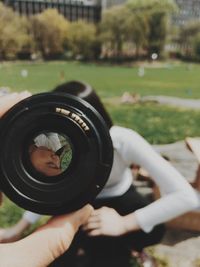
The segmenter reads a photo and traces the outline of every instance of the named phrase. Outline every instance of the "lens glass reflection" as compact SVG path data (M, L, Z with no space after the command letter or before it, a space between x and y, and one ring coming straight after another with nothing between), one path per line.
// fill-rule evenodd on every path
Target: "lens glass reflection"
M67 170L72 160L72 147L71 143L69 139L66 135L60 134L53 132L44 132L46 133L41 133L34 138L33 139L29 147L29 153L31 162L33 167L40 173L46 176L56 176L62 173Z

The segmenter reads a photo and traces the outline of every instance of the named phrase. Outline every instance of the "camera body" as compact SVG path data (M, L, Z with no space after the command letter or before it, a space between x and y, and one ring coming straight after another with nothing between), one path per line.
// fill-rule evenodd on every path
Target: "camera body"
M100 114L87 102L77 97L64 93L53 92L49 93L44 93L32 96L20 102L13 107L4 115L0 121L0 188L10 199L23 208L40 214L55 215L66 213L79 209L84 205L92 202L103 188L109 176L112 167L113 157L113 148L108 128Z

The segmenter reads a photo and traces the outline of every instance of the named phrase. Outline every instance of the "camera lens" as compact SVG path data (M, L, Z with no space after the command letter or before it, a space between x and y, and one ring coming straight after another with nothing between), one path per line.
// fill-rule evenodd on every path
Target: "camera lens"
M108 178L111 170L113 158L113 150L112 143L107 126L102 118L99 114L91 105L79 98L71 95L53 92L35 95L20 102L7 112L0 121L0 188L10 199L23 208L41 214L55 215L73 211L81 207L87 203L91 203L102 189Z

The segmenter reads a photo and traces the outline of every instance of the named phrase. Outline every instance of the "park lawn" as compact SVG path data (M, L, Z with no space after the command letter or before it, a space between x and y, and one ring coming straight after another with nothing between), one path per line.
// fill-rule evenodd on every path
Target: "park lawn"
M124 91L128 91L132 93L137 93L141 95L167 95L191 98L200 98L200 64L172 63L148 64L146 68L144 77L138 77L138 66L134 65L130 66L108 66L88 63L56 61L57 62L33 62L15 62L8 62L0 64L0 86L9 86L14 91L29 90L34 93L36 93L50 90L60 83L64 81L76 79L84 81L92 85L98 92L109 109L113 118L115 123L137 130L140 133L151 143L170 143L182 139L186 136L200 136L199 123L200 112L191 111L153 104L123 105L120 102L120 97ZM28 71L28 77L22 77L21 73L24 69Z
M115 124L130 128L138 132L147 140L152 144L163 144L172 143L177 141L182 140L187 136L195 137L196 136L200 136L200 111L188 110L186 109L174 108L162 105L154 104L150 103L133 105L127 104L120 106L107 103L107 107Z
M8 62L0 64L0 87L5 86L9 86L13 91L29 90L34 93L50 90L63 81L72 80L82 80L92 85L99 93L103 97L108 98L106 97L120 96L125 91L142 95L166 95L190 98L200 98L200 64L170 63L161 63L158 65L149 65L145 69L145 74L142 78L138 76L138 66L136 65L129 66L99 65L90 63L86 64L78 62L70 62L60 61L58 62L37 62L33 63L29 62ZM20 74L24 70L28 70L28 76L24 77Z

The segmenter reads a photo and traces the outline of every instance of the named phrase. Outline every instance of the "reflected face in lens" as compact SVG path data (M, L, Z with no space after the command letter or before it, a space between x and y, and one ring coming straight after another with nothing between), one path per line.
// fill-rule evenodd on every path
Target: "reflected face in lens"
M56 155L55 152L50 149L49 149L46 147L36 147L34 144L30 152L30 159L33 165L37 171L47 176L55 176L61 174L62 171L60 165L60 160L59 156Z

